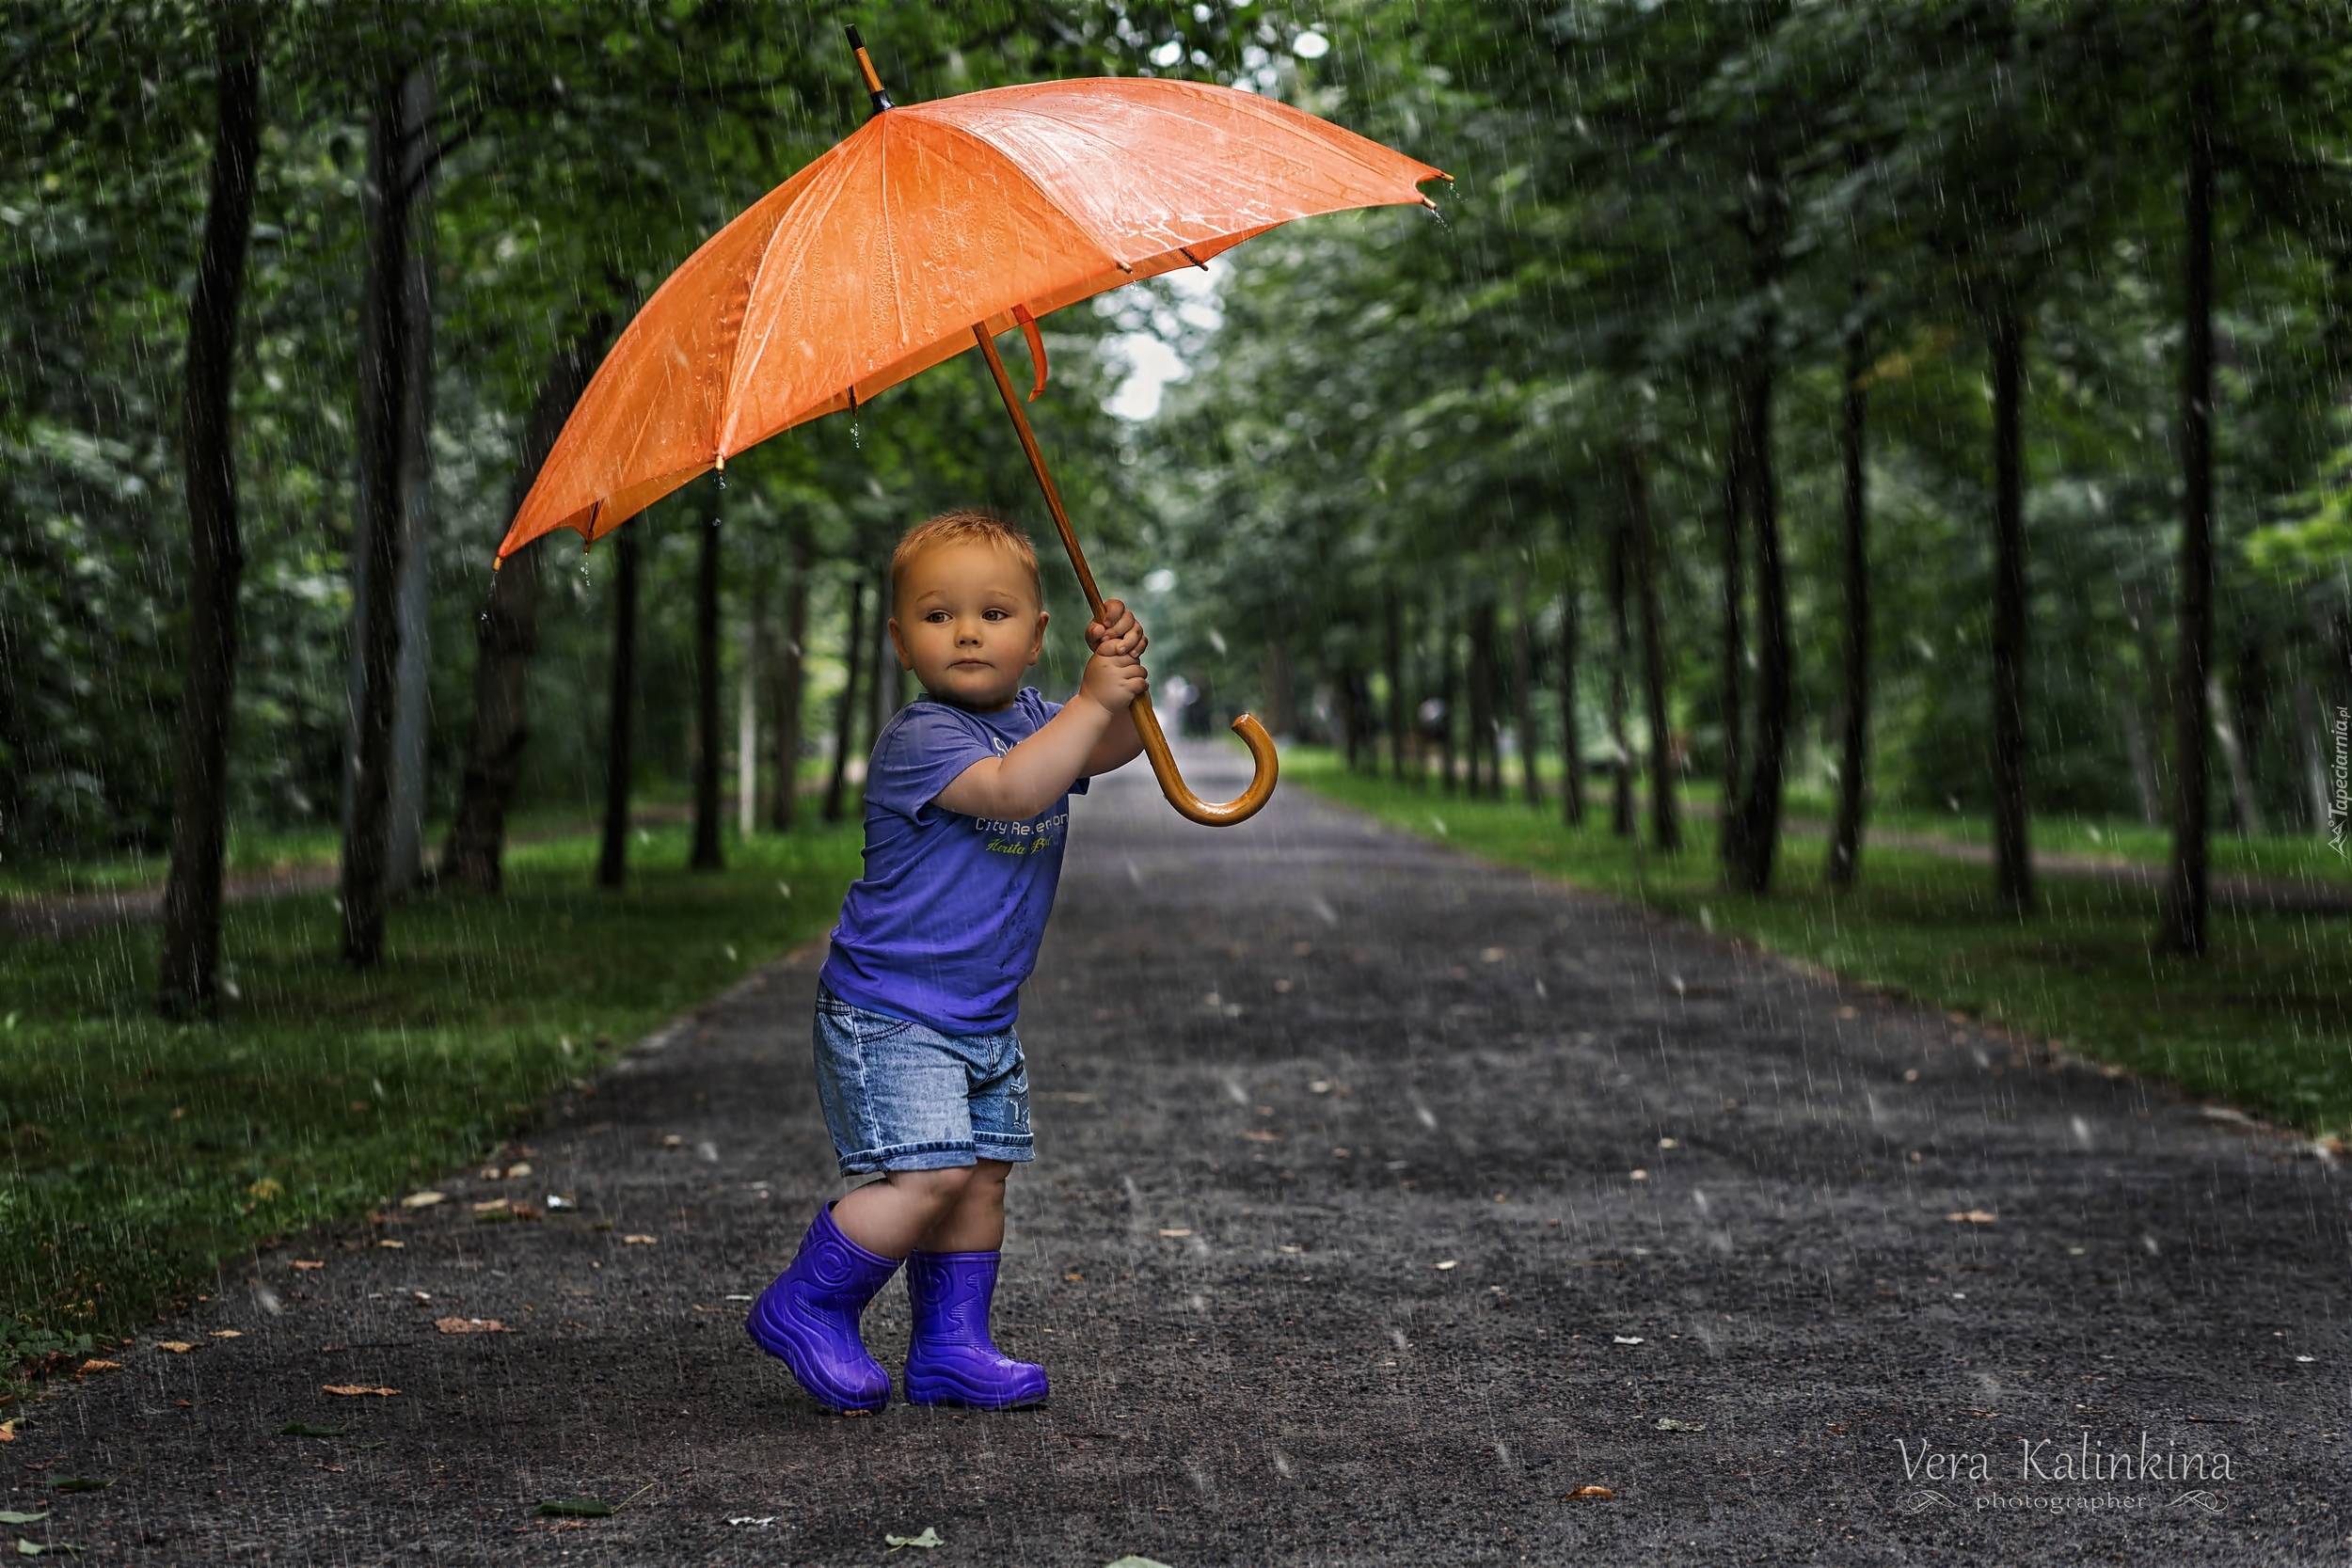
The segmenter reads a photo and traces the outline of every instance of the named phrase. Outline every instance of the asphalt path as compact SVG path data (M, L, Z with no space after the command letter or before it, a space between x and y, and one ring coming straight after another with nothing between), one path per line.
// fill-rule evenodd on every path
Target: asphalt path
M863 1420L821 1414L742 1335L739 1317L836 1184L810 1077L808 1022L818 952L796 954L641 1044L604 1080L564 1094L499 1162L436 1181L447 1201L289 1244L227 1273L211 1300L42 1403L0 1458L0 1507L52 1515L0 1535L83 1546L85 1562L883 1562L1100 1565L1132 1553L1168 1563L2342 1562L2352 1551L2346 1462L2346 1195L2341 1170L2298 1142L1964 1021L1857 990L1689 927L1392 833L1293 789L1242 830L1200 831L1168 813L1138 768L1079 803L1060 905L1024 1011L1041 1158L1015 1177L998 1338L1050 1369L1051 1404L1006 1415L891 1408ZM895 1282L867 1317L869 1343L895 1369L908 1326ZM612 1518L540 1517L543 1498L628 1500ZM1235 787L1238 750L1192 752L1208 792Z

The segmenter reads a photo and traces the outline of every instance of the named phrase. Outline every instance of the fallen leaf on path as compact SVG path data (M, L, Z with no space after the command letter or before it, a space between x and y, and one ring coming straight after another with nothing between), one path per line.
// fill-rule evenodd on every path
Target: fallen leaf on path
M434 1320L437 1331L445 1335L477 1333L511 1333L515 1331L503 1325L500 1320L475 1318L469 1319L452 1316Z
M158 1349L177 1354L186 1354L198 1347L194 1343L183 1341L162 1341L157 1344Z
M1434 1265L1435 1269L1441 1272L1453 1270L1458 1266L1458 1260L1450 1259L1438 1262Z
M114 1481L68 1476L54 1479L47 1483L50 1490L72 1493L84 1493L104 1490L115 1484Z
M535 1511L539 1515L588 1518L611 1517L615 1512L612 1506L592 1497L571 1497L541 1500Z
M16 1440L15 1428L22 1418L13 1418L0 1423L0 1443L8 1443Z
M1614 1343L1624 1345L1638 1345L1645 1342L1644 1337L1616 1335L1612 1337Z
M326 1265L323 1259L290 1259L291 1268L301 1271L322 1270Z
M321 1386L326 1394L347 1397L372 1396L389 1397L398 1395L400 1390L389 1386L356 1385L328 1385Z
M729 1526L759 1528L769 1528L772 1523L775 1515L768 1516L736 1516L727 1518L724 1522Z
M1655 1423L1656 1430L1679 1433L1703 1433L1706 1429L1705 1423L1685 1421L1668 1417L1660 1417Z
M122 1364L115 1361L95 1358L91 1358L85 1361L78 1370L83 1373L119 1370Z
M30 1513L9 1510L0 1510L0 1524L16 1525L24 1525L41 1522L50 1516L49 1512Z
M244 1337L242 1331L230 1329L210 1331L210 1338L224 1339L235 1338Z
M532 1166L527 1163L517 1163L508 1166L503 1174L508 1179L516 1179L532 1174Z
M17 1543L17 1554L25 1557L38 1557L61 1552L72 1556L78 1556L82 1550L80 1546L60 1543L54 1543L45 1545L20 1537Z
M421 1209L434 1206L446 1201L447 1195L440 1192L428 1190L412 1193L400 1200L400 1207L410 1209Z
M289 1422L278 1429L278 1435L287 1435L319 1437L340 1436L346 1433L350 1428L342 1426L331 1428L316 1427L297 1420Z
M275 1179L264 1177L251 1183L246 1190L248 1195L257 1200L271 1201L282 1196L284 1191L282 1184Z
M1280 1133L1268 1130L1254 1130L1242 1134L1247 1141L1267 1143L1279 1140Z
M1613 1490L1604 1486L1594 1484L1587 1484L1576 1488L1565 1496L1568 1500L1588 1499L1600 1500L1613 1499L1616 1496Z
M658 1238L649 1234L635 1233L623 1235L624 1244L658 1244Z
M405 1249L405 1243L395 1240L384 1239L378 1241L377 1245L382 1248L396 1249Z
M491 1212L508 1208L509 1200L502 1198L497 1198L472 1204L471 1211L478 1214Z
M1997 1223L1997 1215L1994 1212L1979 1210L1963 1212L1956 1212L1946 1214L1947 1221L1953 1223L1986 1224Z
M927 1525L919 1535L907 1537L886 1534L883 1538L888 1548L893 1551L907 1546L932 1548L945 1544L932 1527Z
M1182 1238L1190 1237L1194 1232L1188 1227L1160 1228L1157 1235L1164 1238Z
M1168 1568L1168 1566L1154 1560L1136 1555L1129 1555L1108 1564L1106 1568Z

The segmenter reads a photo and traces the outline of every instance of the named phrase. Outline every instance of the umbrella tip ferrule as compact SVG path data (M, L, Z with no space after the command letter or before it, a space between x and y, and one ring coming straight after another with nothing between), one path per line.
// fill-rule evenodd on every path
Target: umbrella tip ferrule
M869 94L873 113L878 114L896 106L881 79L855 24L846 24L845 30L856 62Z

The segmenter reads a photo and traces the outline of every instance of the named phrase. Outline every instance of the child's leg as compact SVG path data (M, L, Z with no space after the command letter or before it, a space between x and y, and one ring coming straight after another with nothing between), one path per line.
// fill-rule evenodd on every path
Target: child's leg
M902 1259L951 1213L958 1212L976 1182L976 1166L891 1173L883 1180L859 1187L833 1205L833 1222L852 1241L871 1252L892 1259ZM1003 1164L986 1160L980 1165L996 1165L999 1173L993 1181L996 1237L1002 1241Z
M1001 1249L1005 1233L1005 1188L1012 1164L1005 1161L980 1158L967 1174L970 1179L952 1206L940 1214L916 1243L925 1251L935 1253L993 1252Z

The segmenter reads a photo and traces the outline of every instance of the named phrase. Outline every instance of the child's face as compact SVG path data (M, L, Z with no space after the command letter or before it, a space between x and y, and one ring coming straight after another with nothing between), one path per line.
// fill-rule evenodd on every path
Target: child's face
M980 712L1003 708L1016 698L1025 673L1039 658L1047 620L1026 568L1009 552L982 541L934 546L910 562L888 626L899 658L931 695Z

